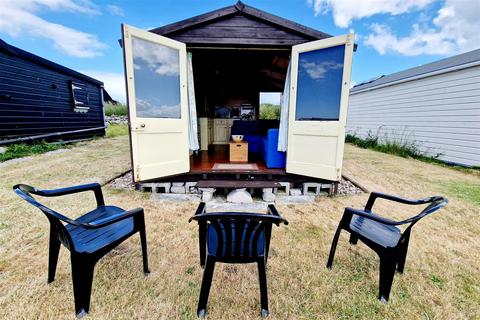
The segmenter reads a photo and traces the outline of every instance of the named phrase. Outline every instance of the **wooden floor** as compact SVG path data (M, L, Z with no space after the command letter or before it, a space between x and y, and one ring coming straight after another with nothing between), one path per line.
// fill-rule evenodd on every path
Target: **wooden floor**
M259 170L242 170L238 171L226 170L213 170L214 163L230 163L229 158L229 145L210 145L208 151L199 151L197 155L193 154L190 158L190 172L193 173L224 172L233 173L258 173L285 174L285 169L271 169L267 168L264 161L260 156L253 154L249 154L249 163L255 163Z

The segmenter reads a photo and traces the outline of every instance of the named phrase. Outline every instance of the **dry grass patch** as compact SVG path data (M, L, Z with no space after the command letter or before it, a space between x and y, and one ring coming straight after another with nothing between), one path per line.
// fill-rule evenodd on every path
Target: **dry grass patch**
M341 237L332 272L326 269L325 265L334 231L345 206L360 207L366 202L367 195L319 199L314 204L280 206L279 210L290 221L290 225L274 229L272 240L272 250L267 269L271 319L380 319L403 318L474 319L480 317L478 309L480 275L479 206L466 200L445 186L449 183L480 183L480 177L442 167L348 146L345 158L345 171L372 190L384 191L411 197L444 194L452 201L447 208L420 222L414 229L405 274L395 276L390 303L383 305L377 301L378 258L363 245L349 246L346 234ZM50 285L46 284L48 253L48 222L42 214L21 201L10 189L13 184L22 182L45 188L51 188L94 181L104 181L129 168L127 136L111 139L101 139L58 154L36 156L31 159L0 168L0 273L0 317L8 319L25 318L74 318L74 310L68 250L61 249L56 280ZM104 191L107 202L126 208L145 207L151 276L143 277L139 237L132 237L99 262L95 271L90 318L107 319L155 318L160 319L194 319L202 274L198 260L197 225L187 223L197 204L157 202L138 192L113 190L107 187ZM209 319L258 319L260 310L256 265L217 265L214 276L209 304ZM50 205L73 216L87 211L94 205L93 194L47 201ZM379 201L378 209L398 218L408 215L397 205Z

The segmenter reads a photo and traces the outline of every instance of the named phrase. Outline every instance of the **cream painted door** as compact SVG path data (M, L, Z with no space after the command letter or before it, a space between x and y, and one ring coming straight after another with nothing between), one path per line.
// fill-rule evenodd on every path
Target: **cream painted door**
M298 45L292 47L291 64L291 87L289 109L288 142L286 172L334 181L340 181L343 157L346 119L349 93L352 58L354 43L354 34L343 35Z
M131 151L132 156L134 181L143 181L188 172L189 168L188 120L188 107L186 77L187 71L186 67L187 57L185 44L139 29L126 25L122 25L125 68L128 98Z

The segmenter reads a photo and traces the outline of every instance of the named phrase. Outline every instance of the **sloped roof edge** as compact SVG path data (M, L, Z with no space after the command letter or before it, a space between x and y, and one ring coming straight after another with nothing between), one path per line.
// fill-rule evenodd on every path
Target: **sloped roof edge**
M322 32L281 17L269 13L247 5L240 1L239 0L236 4L215 10L183 20L150 30L152 32L161 35L167 35L185 29L191 28L197 25L202 24L238 13L243 13L271 24L317 39L332 37L331 35Z
M85 81L93 83L97 85L103 86L103 82L100 81L81 73L51 61L11 45L0 39L0 51L3 51L10 55L19 57L24 59L44 66L48 68L62 73L67 74Z
M354 93L365 90L372 90L378 87L384 86L402 81L408 81L409 79L421 77L423 75L427 76L433 73L437 73L443 70L447 71L457 67L458 68L462 66L469 66L475 62L480 62L480 49L476 49L465 53L439 60L426 64L387 75L382 76L370 81L358 84L351 89L349 93Z

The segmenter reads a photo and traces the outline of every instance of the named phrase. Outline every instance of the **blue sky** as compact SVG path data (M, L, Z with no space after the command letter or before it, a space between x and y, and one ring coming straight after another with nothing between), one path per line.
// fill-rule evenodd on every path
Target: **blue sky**
M361 1L351 0L245 0L247 4L333 35L339 35L354 31L357 37L358 50L353 59L352 83L357 83L382 74L387 74L416 66L480 47L480 0L446 0L442 1L428 0L365 0ZM141 28L153 28L232 4L234 0L209 1L205 0L124 1L56 0L0 0L2 7L0 11L0 38L11 44L104 81L108 90L114 98L124 100L122 53L117 41L120 37L120 24L125 23Z

